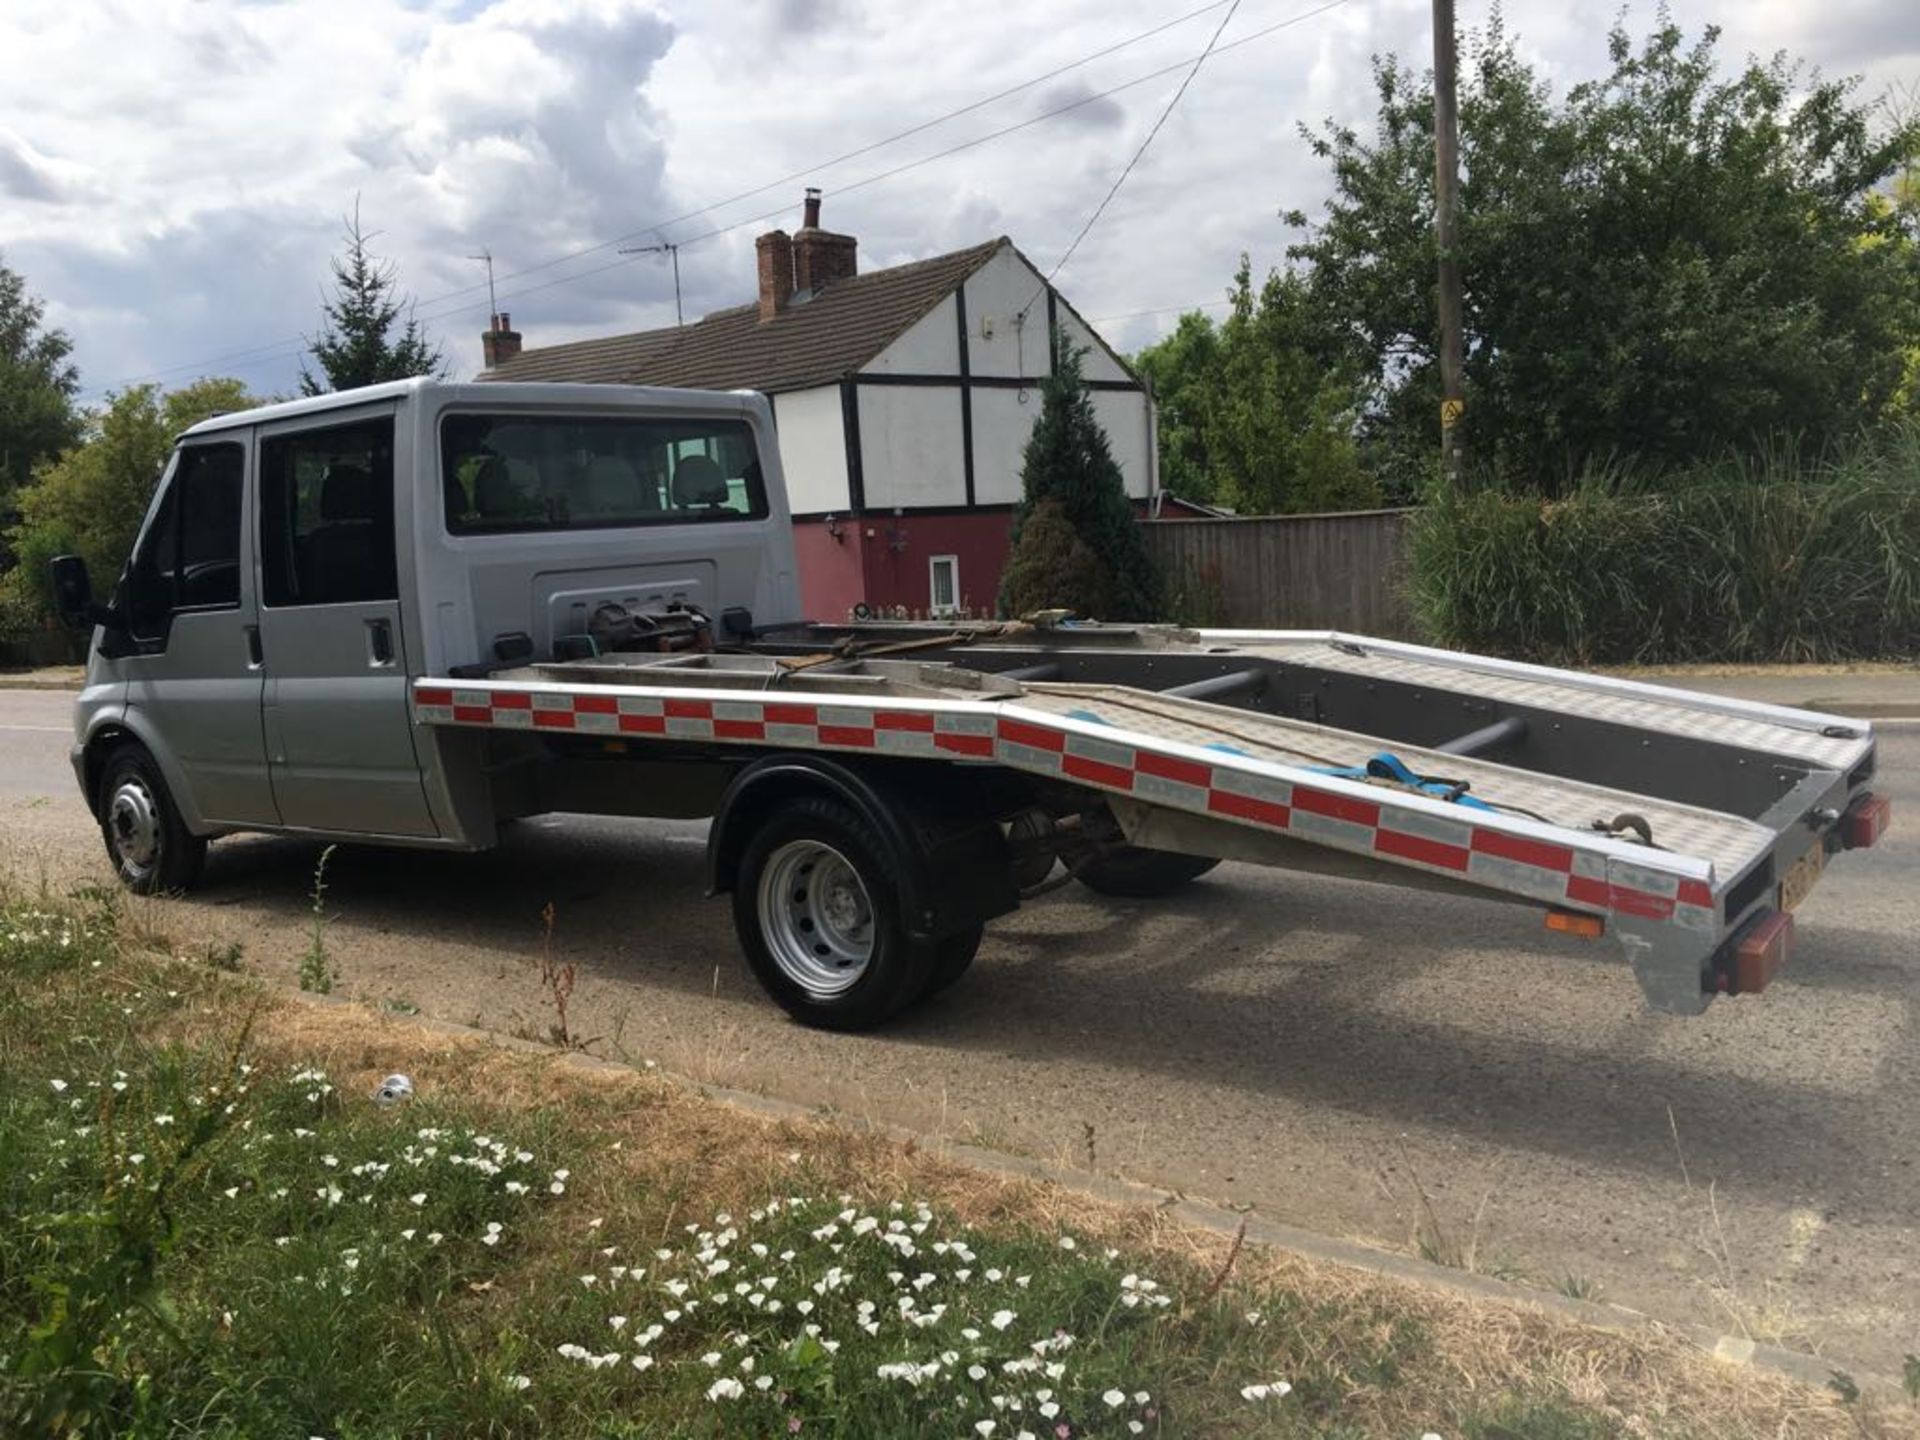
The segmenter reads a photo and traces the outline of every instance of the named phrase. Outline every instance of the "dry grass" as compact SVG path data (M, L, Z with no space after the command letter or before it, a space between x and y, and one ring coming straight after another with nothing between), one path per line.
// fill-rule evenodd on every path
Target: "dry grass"
M1211 1275L1226 1269L1234 1237L1178 1224L1156 1208L1109 1205L1060 1187L981 1172L925 1148L821 1121L770 1118L701 1096L659 1076L597 1066L448 1033L351 1005L298 1003L245 983L222 984L184 1022L184 1029L227 1028L245 1012L253 1015L255 1048L268 1060L319 1064L351 1091L369 1091L391 1070L407 1072L423 1090L503 1110L558 1109L572 1135L604 1141L602 1160L569 1195L552 1228L554 1251L529 1263L571 1266L568 1218L605 1217L609 1226L664 1235L688 1217L747 1205L799 1183L877 1200L903 1195L925 1198L974 1225L1061 1229L1123 1249L1162 1270ZM1613 1418L1623 1435L1682 1432L1721 1437L1920 1437L1920 1424L1910 1410L1840 1405L1832 1393L1709 1357L1684 1340L1650 1329L1627 1334L1567 1322L1538 1310L1407 1284L1254 1246L1233 1259L1234 1292L1286 1291L1330 1312L1387 1313L1417 1320L1426 1342L1392 1388L1355 1389L1350 1415L1365 1434L1418 1435L1446 1397L1552 1393Z

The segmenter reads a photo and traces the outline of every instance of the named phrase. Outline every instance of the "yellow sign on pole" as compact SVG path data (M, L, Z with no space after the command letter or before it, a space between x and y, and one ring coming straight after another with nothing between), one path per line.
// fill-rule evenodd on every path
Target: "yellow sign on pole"
M1450 429L1458 423L1464 411L1464 399L1451 398L1441 401L1440 415L1443 431Z

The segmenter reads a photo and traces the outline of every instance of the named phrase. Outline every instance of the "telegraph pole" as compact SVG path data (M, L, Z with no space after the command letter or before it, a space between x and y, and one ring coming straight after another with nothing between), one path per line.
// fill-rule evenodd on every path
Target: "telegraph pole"
M680 278L678 263L678 251L680 247L678 243L663 242L655 245L619 249L618 253L624 255L633 255L659 253L667 253L671 258L673 273L676 309L676 324L684 328L684 318L682 310Z
M1436 190L1435 232L1438 260L1439 357L1442 394L1440 419L1443 474L1449 486L1459 487L1462 463L1459 423L1465 408L1463 381L1463 319L1458 252L1458 129L1454 0L1432 0Z

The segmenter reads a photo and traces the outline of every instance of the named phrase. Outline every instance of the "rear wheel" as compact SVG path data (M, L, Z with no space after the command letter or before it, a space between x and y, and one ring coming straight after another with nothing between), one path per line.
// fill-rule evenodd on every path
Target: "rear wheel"
M1215 858L1122 845L1106 849L1072 866L1074 878L1102 895L1124 898L1153 898L1170 894L1215 868L1220 862Z
M938 945L908 938L898 907L899 886L880 838L853 810L826 798L810 796L792 802L761 825L743 852L733 898L735 928L752 969L770 995L800 1022L825 1028L858 1029L877 1025L927 991L939 957Z
M961 979L973 963L984 935L984 926L975 926L970 929L945 938L935 944L935 960L925 995L930 998L943 992Z
M97 814L108 856L123 883L139 895L189 890L199 880L208 842L189 833L152 758L142 747L127 745L115 751L104 766L97 795Z

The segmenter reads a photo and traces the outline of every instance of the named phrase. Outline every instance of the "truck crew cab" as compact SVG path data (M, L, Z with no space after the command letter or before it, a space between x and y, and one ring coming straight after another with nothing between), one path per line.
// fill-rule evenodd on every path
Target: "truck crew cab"
M793 541L768 404L754 394L550 384L448 384L418 379L223 415L181 436L110 601L99 604L80 560L54 562L62 612L94 629L86 684L76 706L73 765L117 873L138 892L186 890L198 879L209 840L241 830L465 851L492 846L504 820L548 812L715 818L708 847L713 889L730 893L743 950L773 998L809 1024L867 1026L960 978L989 920L1064 873L1111 895L1163 894L1228 858L1447 888L1542 905L1555 928L1614 936L1656 1007L1697 1012L1713 994L1760 989L1785 959L1793 909L1833 853L1878 839L1888 806L1872 794L1873 736L1860 722L1321 632L1227 632L1083 624L1058 616L980 625L817 625L800 622Z

